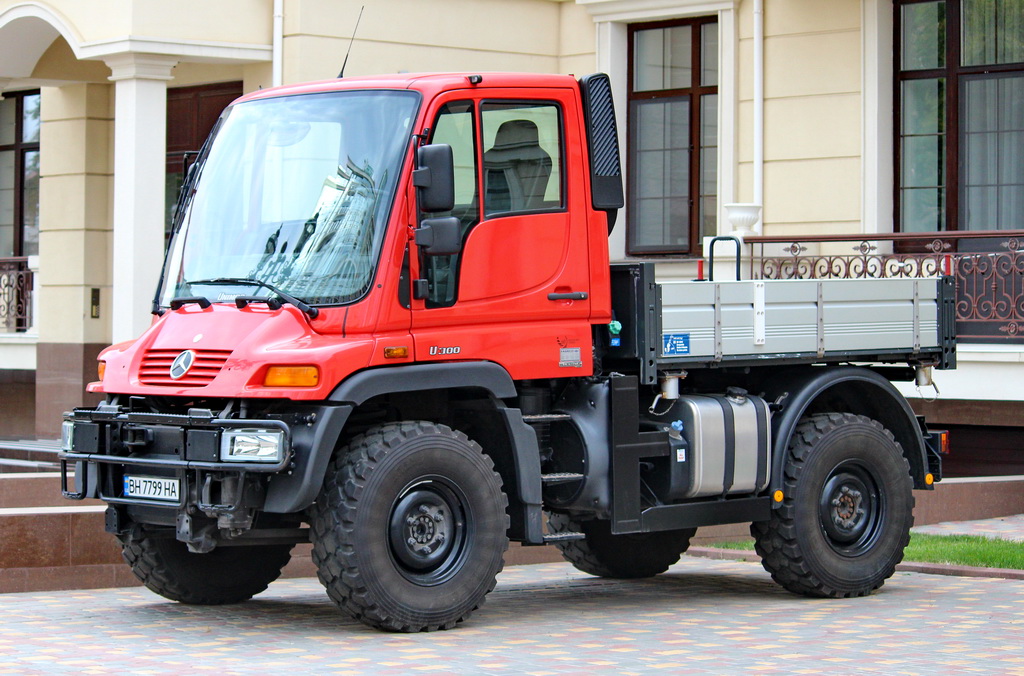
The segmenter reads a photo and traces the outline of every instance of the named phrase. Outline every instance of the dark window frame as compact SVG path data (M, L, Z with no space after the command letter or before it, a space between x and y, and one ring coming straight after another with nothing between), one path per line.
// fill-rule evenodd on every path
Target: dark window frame
M9 151L14 151L14 176L13 193L14 197L13 212L14 225L12 242L13 258L23 257L27 255L24 250L25 229L24 178L27 153L40 151L40 141L28 142L23 141L24 129L24 99L29 96L40 95L40 89L11 92L3 92L3 98L9 100L15 100L15 115L14 144L0 144L0 152Z
M659 255L698 257L702 256L700 205L702 172L700 163L702 130L701 103L704 95L719 95L719 85L702 85L703 63L701 55L703 25L719 23L717 15L629 24L628 30L627 51L627 183L626 190L627 232L626 244L627 254L644 256ZM689 178L688 205L690 246L684 249L673 245L640 245L638 240L635 215L636 207L636 165L637 161L636 142L638 131L634 102L659 99L689 100ZM634 91L635 75L635 37L638 32L653 29L678 27L691 25L691 86L686 88Z
M943 112L945 143L945 162L943 178L945 188L943 208L944 228L935 232L961 232L960 221L961 178L966 170L961 153L960 119L964 114L964 103L961 99L962 81L982 75L997 75L1001 73L1024 73L1024 62L967 66L961 65L962 26L961 17L961 0L941 0L945 9L945 37L944 66L939 68L903 71L903 32L902 7L918 4L927 4L936 0L893 0L893 98L894 103L893 144L894 169L893 194L893 223L895 232L902 232L902 196L903 182L901 142L903 117L903 82L943 78L945 93ZM1024 232L1024 230L991 230L1000 234Z

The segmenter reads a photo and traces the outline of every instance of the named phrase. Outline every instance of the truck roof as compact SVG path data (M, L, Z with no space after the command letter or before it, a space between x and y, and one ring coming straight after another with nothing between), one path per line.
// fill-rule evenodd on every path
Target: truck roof
M257 91L241 97L238 101L302 94L335 91L367 89L413 89L428 95L440 92L473 87L469 80L470 75L483 78L478 86L511 88L560 87L576 87L576 79L571 75L501 72L447 72L443 73L409 73L343 78L286 85Z

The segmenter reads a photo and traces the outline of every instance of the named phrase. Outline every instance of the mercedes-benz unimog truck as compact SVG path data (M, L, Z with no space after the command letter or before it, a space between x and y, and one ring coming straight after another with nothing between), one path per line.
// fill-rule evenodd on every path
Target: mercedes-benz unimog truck
M609 263L608 237L623 199L616 123L608 77L486 73L350 78L257 91L226 109L184 184L148 331L99 355L99 379L89 387L104 403L67 413L63 426L64 490L69 498L99 498L107 502L106 529L120 541L126 561L145 586L170 599L199 605L242 602L277 578L295 544L309 542L320 579L337 606L371 626L398 631L448 629L467 619L493 587L509 542L556 546L580 571L616 579L655 576L676 562L699 526L749 522L765 567L787 590L818 597L862 596L881 586L900 561L912 521L913 489L926 489L941 476L937 440L891 383L955 365L951 283L948 278L784 281L656 279L652 262Z

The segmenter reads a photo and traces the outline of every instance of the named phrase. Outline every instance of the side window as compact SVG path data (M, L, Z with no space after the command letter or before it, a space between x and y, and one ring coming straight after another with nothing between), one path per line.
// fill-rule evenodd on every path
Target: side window
M472 102L465 101L448 103L441 109L435 122L431 143L449 144L452 148L455 168L455 206L449 214L431 214L435 216L453 216L460 219L463 237L479 220L479 200L473 106ZM458 255L428 257L425 261L429 292L426 302L426 307L446 307L454 304L457 294Z
M564 205L564 190L562 176L562 150L561 117L559 107L551 103L490 103L482 104L482 134L485 151L483 155L485 216L497 216L516 213L561 209Z

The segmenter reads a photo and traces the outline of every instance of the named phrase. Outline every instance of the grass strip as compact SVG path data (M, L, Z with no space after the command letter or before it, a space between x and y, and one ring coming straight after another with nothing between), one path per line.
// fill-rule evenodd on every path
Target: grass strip
M1024 543L996 539L979 536L957 535L931 535L912 533L910 542L905 551L904 561L996 568L1024 570ZM726 542L711 544L714 548L745 550L754 550L753 539L739 542Z

